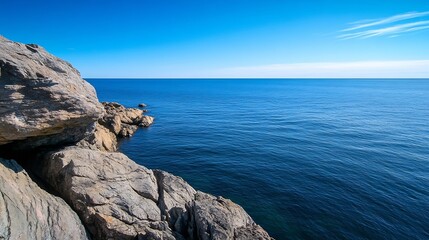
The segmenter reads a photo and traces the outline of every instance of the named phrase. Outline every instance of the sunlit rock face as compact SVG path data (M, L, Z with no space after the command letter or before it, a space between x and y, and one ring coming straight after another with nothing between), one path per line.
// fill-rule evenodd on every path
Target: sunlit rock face
M272 239L260 226L256 224L243 208L227 199L196 191L181 178L160 170L151 170L137 164L121 153L115 152L106 152L76 147L68 147L62 150L46 153L43 158L37 165L36 173L45 180L58 192L61 197L71 204L93 236L97 239L137 239L135 238L160 240L173 239L267 239Z
M100 117L104 112L103 106L99 103L94 89L91 85L81 78L80 73L68 63L50 54L43 48L34 44L21 44L6 39L0 36L0 145L19 140L32 140L21 142L27 147L33 147L44 145L58 144L64 142L74 142L83 138L89 126Z
M40 188L36 183L34 183L25 170L13 160L0 159L0 239L74 239L79 240L88 239L85 229L77 215L69 206L65 201L48 193Z
M132 108L127 108L118 103L112 102L102 102L106 112L102 118L98 119L98 121L95 125L95 130L83 140L78 143L77 145L85 148L96 149L103 151L116 151L118 142L122 138L127 138L132 136L137 131L139 127L148 127L154 123L154 117L143 115L144 111L140 109Z
M144 115L145 110L125 107L117 103L99 103L94 88L80 77L79 72L66 62L55 57L37 45L16 43L0 37L0 211L0 239L88 239L141 239L162 240L203 239L270 239L269 235L238 205L229 200L197 191L181 178L160 170L151 170L139 165L117 150L118 139L132 136L139 127L149 127L155 118ZM30 175L15 161L3 159L15 158L29 171ZM51 192L46 192L37 183Z

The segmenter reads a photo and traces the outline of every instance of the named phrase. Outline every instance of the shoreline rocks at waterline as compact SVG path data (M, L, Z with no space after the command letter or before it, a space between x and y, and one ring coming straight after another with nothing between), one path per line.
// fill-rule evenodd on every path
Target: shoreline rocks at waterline
M104 152L74 147L69 147L61 150L45 154L35 170L36 174L47 181L77 212L88 229L98 239L133 239L139 236L147 239L269 239L269 235L258 225L251 218L241 207L229 200L204 193L195 190L181 178L165 172L157 170L153 171L137 164L121 153L113 152Z
M121 104L113 102L102 102L103 105L106 112L104 116L97 121L94 132L78 143L79 146L106 151L116 151L118 141L122 138L127 138L132 136L138 129L140 127L146 128L153 124L154 118L150 116L144 115L142 110L134 108L126 108Z
M192 240L225 239L271 239L269 235L238 205L227 199L200 192L193 188L181 178L160 170L151 170L137 164L122 153L116 152L118 139L132 136L139 127L148 127L154 122L153 117L143 115L144 110L125 107L117 103L99 103L94 88L80 77L80 73L68 63L48 53L42 47L32 44L21 44L0 37L0 229L0 239L144 239L159 240L188 239Z

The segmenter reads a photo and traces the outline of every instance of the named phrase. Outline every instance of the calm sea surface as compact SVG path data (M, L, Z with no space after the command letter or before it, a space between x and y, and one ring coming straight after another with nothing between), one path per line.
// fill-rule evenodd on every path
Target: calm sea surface
M101 101L116 101L132 108L143 102L148 104L149 114L157 118L155 124L147 129L138 131L134 137L121 143L120 150L137 162L147 167L165 170L182 177L197 189L229 198L243 206L253 218L276 239L429 239L429 80L123 80L91 79Z

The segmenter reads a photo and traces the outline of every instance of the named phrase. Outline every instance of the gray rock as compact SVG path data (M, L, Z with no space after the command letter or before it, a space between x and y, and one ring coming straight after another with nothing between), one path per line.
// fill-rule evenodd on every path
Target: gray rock
M241 207L226 199L195 191L192 187L181 178L165 172L157 170L153 171L138 165L121 153L111 153L75 147L70 147L59 151L48 153L38 165L39 169L35 171L52 186L72 207L79 215L85 225L96 239L165 239L270 239L267 233L253 221L250 217Z
M154 120L154 118L150 116L143 116L143 118L142 118L140 123L139 126L144 127L148 127L153 124Z
M147 105L143 103L141 103L137 105L139 106L137 107L143 108L147 107Z
M131 137L138 129L138 127L148 127L153 124L154 118L150 116L143 115L143 110L132 108L126 108L120 104L112 102L104 102L103 105L105 109L106 113L103 117L99 119L94 131L82 141L78 143L78 146L105 151L116 151L118 139L122 138Z
M85 230L78 217L65 202L61 199L52 195L41 189L15 161L0 159L0 239L9 239L13 240L18 239L88 239Z
M118 135L118 137L123 138L128 137L128 138L132 136L138 129L138 126L134 125L126 124L122 124L121 126L121 130Z
M166 172L158 170L154 170L154 173L158 181L158 186L160 198L159 197L158 205L161 210L163 217L169 224L173 230L183 235L187 235L190 221L189 212L186 205L194 200L194 196L197 192L190 185L181 178Z
M225 198L217 197L201 192L197 192L195 196L195 200L188 205L192 217L190 227L190 232L196 233L196 239L206 240L241 239L271 239L269 235L258 225L254 222L250 216L246 213L242 207Z
M161 211L157 205L159 196L158 191L157 181L152 171L138 165L120 153L110 153L72 147L59 152L49 154L42 163L39 172L44 179L51 184L53 188L59 192L60 196L70 203L73 208L79 215L92 234L99 239L133 239L138 236L164 236L156 239L174 239L172 231L168 228L168 223L161 221Z
M106 113L105 117L109 118L110 117L119 116L121 120L122 123L127 124L138 124L141 119L143 115L143 111L139 109L133 108L126 108L120 104L113 102L104 102L102 103L106 111Z
M83 138L89 126L103 114L104 110L102 106L98 101L94 88L80 77L80 73L68 63L50 54L43 48L33 44L23 44L10 41L0 36L0 145L23 139L28 143L25 147L36 147L42 145L58 144L68 142L75 142Z
M255 224L248 226L242 227L235 229L234 234L234 240L248 240L252 239L256 240L262 240L269 239L274 240L268 234L261 226Z
M26 159L31 168L75 211L95 239L150 239L154 240L193 239L270 239L267 233L255 223L243 209L229 200L196 191L181 178L162 171L153 171L137 164L121 153L104 152L115 151L118 137L130 137L140 126L147 127L153 123L153 117L143 115L143 110L133 108L129 109L117 103L99 103L93 88L81 78L79 72L68 63L49 54L42 48L33 44L19 44L0 37L0 145L8 151L9 143L24 148L32 148L44 145L58 145L78 142L76 146L41 154L39 160ZM74 212L68 207L64 201L40 189L14 161L0 160L0 239L86 239L85 230Z
M140 109L132 108L127 108L118 103L112 102L102 102L106 112L105 116L101 119L99 121L100 124L106 127L120 137L131 137L138 128L134 126L148 127L154 122L154 118L150 116L142 115L145 111Z
M117 141L117 136L116 134L105 127L97 123L96 122L95 129L88 137L78 143L76 145L85 148L96 150L107 151L116 151L117 149L118 142Z

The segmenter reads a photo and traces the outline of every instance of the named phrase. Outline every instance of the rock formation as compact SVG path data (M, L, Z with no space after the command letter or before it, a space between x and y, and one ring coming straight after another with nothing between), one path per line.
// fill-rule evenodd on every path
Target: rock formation
M98 239L133 239L139 234L145 235L150 234L160 234L164 231L166 236L172 235L168 229L168 224L161 222L161 211L157 206L159 195L155 176L152 171L138 165L120 153L109 153L93 150L72 147L64 150L47 154L40 165L41 169L40 176L48 181L53 188L59 192L60 196L70 203L80 216L92 234Z
M258 225L253 221L249 215L245 212L243 208L229 200L221 197L215 197L206 193L198 192L195 196L195 200L191 202L191 207L190 205L192 220L195 228L194 232L198 235L197 239L205 240L214 239L264 239L270 239L269 235Z
M104 102L103 101L103 105L106 111L106 113L98 122L119 137L129 137L133 135L139 126L144 127L150 126L153 122L154 118L149 116L143 116L143 110L132 108L126 108L118 103L110 102L112 103Z
M59 151L47 153L43 158L36 172L52 186L76 211L92 234L98 239L134 239L139 236L146 239L269 239L268 235L260 226L255 224L251 218L241 207L226 199L195 191L190 185L180 178L162 171L153 171L137 164L121 153L107 153L94 150L70 147Z
M79 141L85 134L89 126L93 124L103 113L103 107L98 101L94 88L80 77L80 73L68 63L48 53L44 48L34 44L22 44L10 41L0 36L0 145L14 141L27 139L25 147L34 147L45 145Z
M103 102L103 105L106 111L105 115L96 123L94 132L88 136L77 145L93 149L98 149L104 151L117 151L117 142L119 138L130 137L137 131L138 127L149 127L153 122L155 118L143 114L144 111L136 108L126 108L120 104L112 102L111 103Z
M43 182L51 193L42 190L14 160L0 160L0 239L86 239L89 235L94 239L150 239L155 240L192 239L271 239L267 233L238 205L229 200L197 191L179 177L160 170L151 170L137 164L121 153L116 152L118 139L132 136L139 126L146 127L153 123L153 118L143 115L144 110L127 108L117 103L99 103L94 90L71 65L51 55L37 45L24 45L0 38L0 145L5 145L8 158L18 157L20 162ZM83 225L90 232L87 237ZM26 154L30 149L32 154ZM55 197L52 193L62 198Z
M0 239L88 239L84 228L75 212L60 198L54 196L41 189L15 161L11 160L5 160L0 158Z

